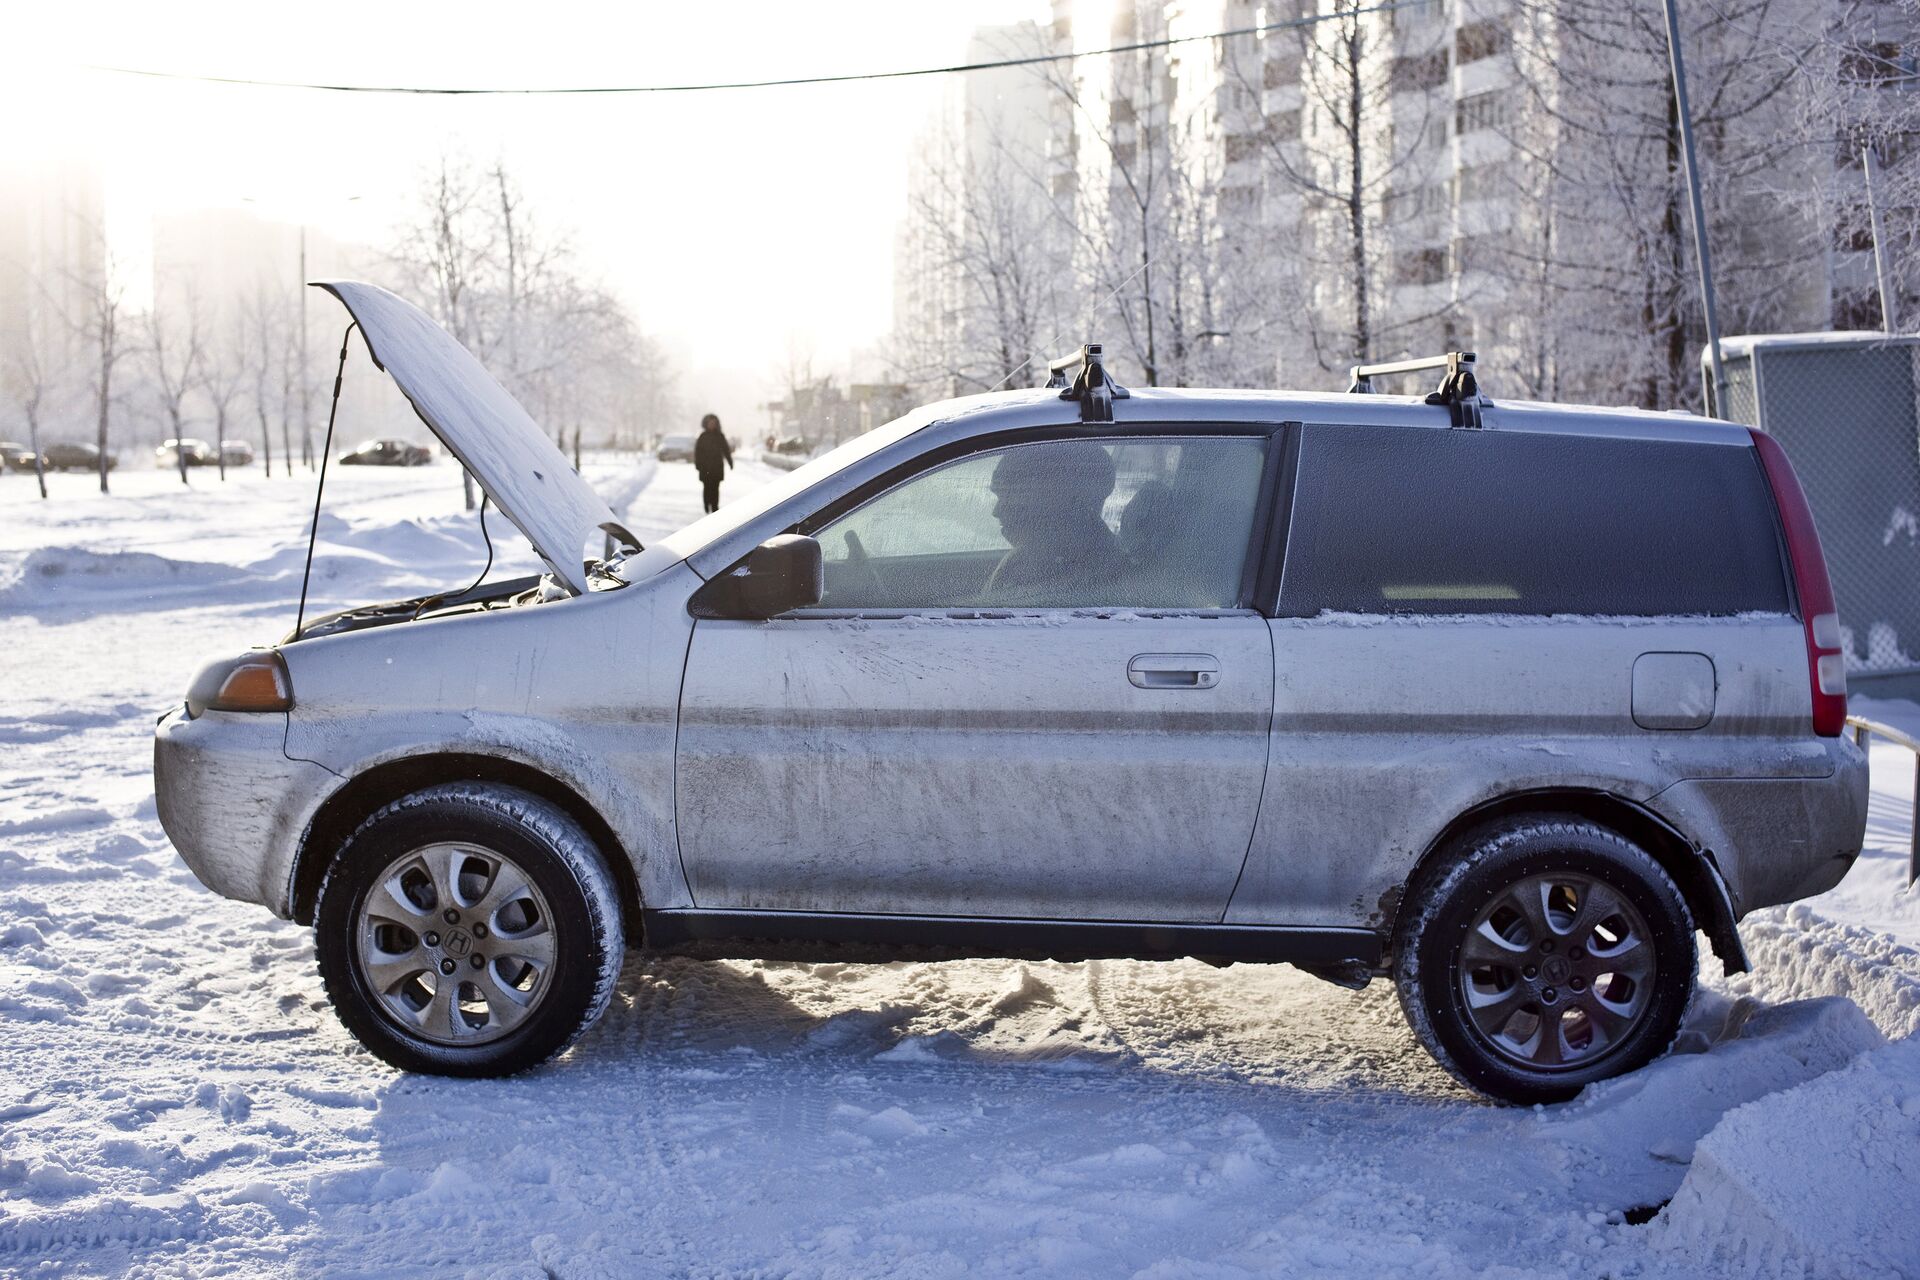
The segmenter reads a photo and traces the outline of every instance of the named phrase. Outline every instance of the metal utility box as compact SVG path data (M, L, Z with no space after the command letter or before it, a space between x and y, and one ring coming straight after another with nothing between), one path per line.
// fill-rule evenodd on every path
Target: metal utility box
M1714 407L1717 416L1760 427L1777 439L1790 457L1812 507L1832 579L1844 634L1850 682L1861 693L1920 697L1920 337L1861 332L1742 336L1722 340L1728 404ZM1713 402L1711 375L1702 355L1709 405Z

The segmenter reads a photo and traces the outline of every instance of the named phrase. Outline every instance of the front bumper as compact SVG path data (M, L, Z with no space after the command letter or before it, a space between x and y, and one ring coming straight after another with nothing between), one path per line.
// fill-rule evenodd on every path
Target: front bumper
M318 764L288 759L284 750L288 719L285 713L238 713L210 711L191 719L178 707L159 720L155 737L154 780L157 811L161 825L188 867L205 886L224 896L263 905L281 917L290 917L291 874L301 835L323 800L342 780Z

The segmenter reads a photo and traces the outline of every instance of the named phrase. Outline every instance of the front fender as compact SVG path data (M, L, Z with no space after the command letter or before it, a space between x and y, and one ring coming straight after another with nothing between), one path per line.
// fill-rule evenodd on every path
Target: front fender
M673 764L680 684L692 623L684 604L701 579L683 564L639 585L554 603L402 624L303 641L283 647L296 702L287 722L285 754L351 780L404 759L448 754L491 757L532 769L576 794L601 817L627 854L641 901L651 909L691 905L681 867L674 815Z

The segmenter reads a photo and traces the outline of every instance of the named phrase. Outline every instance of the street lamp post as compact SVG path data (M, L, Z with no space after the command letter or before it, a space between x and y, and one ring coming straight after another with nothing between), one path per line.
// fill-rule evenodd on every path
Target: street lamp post
M1727 384L1723 363L1707 232L1677 13L1676 0L1663 0L1669 48L1672 83L1692 222L1713 392L1710 412L1715 416L1728 417Z

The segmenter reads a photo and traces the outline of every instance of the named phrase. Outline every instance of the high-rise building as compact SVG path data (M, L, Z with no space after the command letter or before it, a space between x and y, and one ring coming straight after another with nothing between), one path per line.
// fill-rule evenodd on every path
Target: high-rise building
M1148 382L1340 386L1348 364L1453 348L1478 349L1493 393L1620 398L1675 405L1698 395L1690 358L1703 336L1661 26L1643 12L1604 11L1617 30L1563 21L1575 9L1553 1L1411 0L1384 11L1347 0L1053 0L1048 49L1081 56L1022 73L1039 94L1007 101L1045 123L1044 160L1024 173L1063 231L1046 269L1064 276L1057 309L1075 327L1068 343L1105 336L1115 368ZM1794 107L1758 49L1831 23L1834 0L1791 0L1768 11L1766 32L1690 10L1684 14L1699 128L1724 326L1815 329L1848 318L1871 278L1863 236L1825 231L1804 192L1835 159L1818 148L1781 147ZM950 255L902 255L899 318L935 339L965 333L957 317L979 314ZM1863 52L1839 58L1838 76L1856 62L1893 84L1912 36L1894 15L1858 36ZM963 182L939 187L947 226L960 226L992 169L969 147Z

